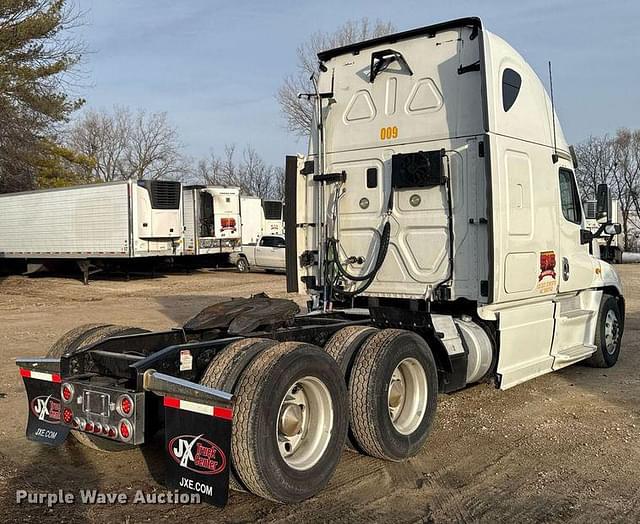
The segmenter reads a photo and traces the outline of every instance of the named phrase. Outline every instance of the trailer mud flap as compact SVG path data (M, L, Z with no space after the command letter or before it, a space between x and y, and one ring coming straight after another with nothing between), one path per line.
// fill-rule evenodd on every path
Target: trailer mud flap
M61 423L61 419L63 412L63 407L60 396L60 385L61 379L59 373L53 370L56 360L59 371L59 359L38 359L28 360L17 360L24 383L28 400L29 413L26 434L27 439L52 446L59 446L65 441L68 435L70 428ZM32 368L43 369L36 371Z
M144 381L144 388L154 393L164 396L165 422L165 455L167 487L191 494L198 494L201 501L224 507L228 498L229 470L231 457L232 399L231 395L180 379L151 371L146 371Z

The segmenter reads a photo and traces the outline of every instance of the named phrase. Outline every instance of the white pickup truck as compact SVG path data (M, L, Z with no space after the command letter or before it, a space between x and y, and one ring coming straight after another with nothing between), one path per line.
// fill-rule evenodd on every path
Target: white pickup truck
M258 243L242 245L241 250L231 254L231 262L235 264L239 272L248 272L254 269L260 269L271 272L280 271L285 271L286 267L285 258L285 238L281 235L264 235L258 239Z

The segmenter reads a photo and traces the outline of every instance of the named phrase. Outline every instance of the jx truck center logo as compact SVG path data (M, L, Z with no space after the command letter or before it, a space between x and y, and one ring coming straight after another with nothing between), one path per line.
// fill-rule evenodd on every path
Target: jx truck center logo
M39 420L57 425L60 421L60 409L61 407L60 400L50 395L48 396L38 396L31 401L31 408L32 412Z
M222 450L214 443L204 438L202 434L197 436L191 435L183 435L172 438L168 445L168 451L173 460L181 466L197 473L208 475L214 475L224 471L226 464L226 458Z

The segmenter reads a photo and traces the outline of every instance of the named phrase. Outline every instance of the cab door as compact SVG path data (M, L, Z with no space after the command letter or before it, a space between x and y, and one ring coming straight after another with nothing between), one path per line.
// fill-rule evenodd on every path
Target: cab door
M559 281L559 293L582 290L590 287L593 280L593 266L588 244L580 244L580 232L584 227L584 216L575 178L573 171L567 167L560 167L558 171L558 183L559 199L561 210L559 214L559 260L557 260L557 269Z
M278 257L278 249L276 246L277 237L271 236L262 236L255 250L256 265L269 268L277 267Z
M580 231L584 226L584 215L573 171L568 167L561 166L558 170L558 184L560 211L558 215L559 225L559 248L556 271L558 283L558 292L554 306L555 329L551 354L554 358L553 369L558 369L589 356L595 348L593 344L593 323L597 311L593 309L594 301L586 301L587 295L578 293L589 288L593 280L593 259L589 253L588 244L580 244Z

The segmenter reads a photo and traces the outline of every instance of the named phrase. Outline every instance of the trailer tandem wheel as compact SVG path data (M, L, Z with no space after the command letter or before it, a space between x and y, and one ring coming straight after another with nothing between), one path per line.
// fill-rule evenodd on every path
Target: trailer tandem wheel
M399 461L417 454L428 436L436 411L438 384L436 364L430 349L424 339L415 333L398 329L384 329L368 339L358 353L351 373L349 385L349 396L351 415L351 429L359 447L372 456L393 461Z
M318 346L300 342L283 342L261 352L254 358L241 375L236 388L232 437L232 453L238 475L245 486L255 494L280 503L298 502L313 496L325 487L339 462L346 437L348 422L348 406L345 382L340 369L334 360Z
M129 335L148 332L148 330L133 327L109 324L85 324L68 331L53 344L47 353L47 357L58 358L67 353L75 353L84 348L113 336ZM105 452L122 451L132 449L133 445L109 440L105 438L80 432L72 429L70 434L80 443L90 448Z
M212 359L200 380L202 385L234 394L239 377L246 367L256 355L265 349L277 344L275 340L259 338L247 338L232 342L228 345ZM238 491L247 491L238 478L232 455L229 484L231 489Z

